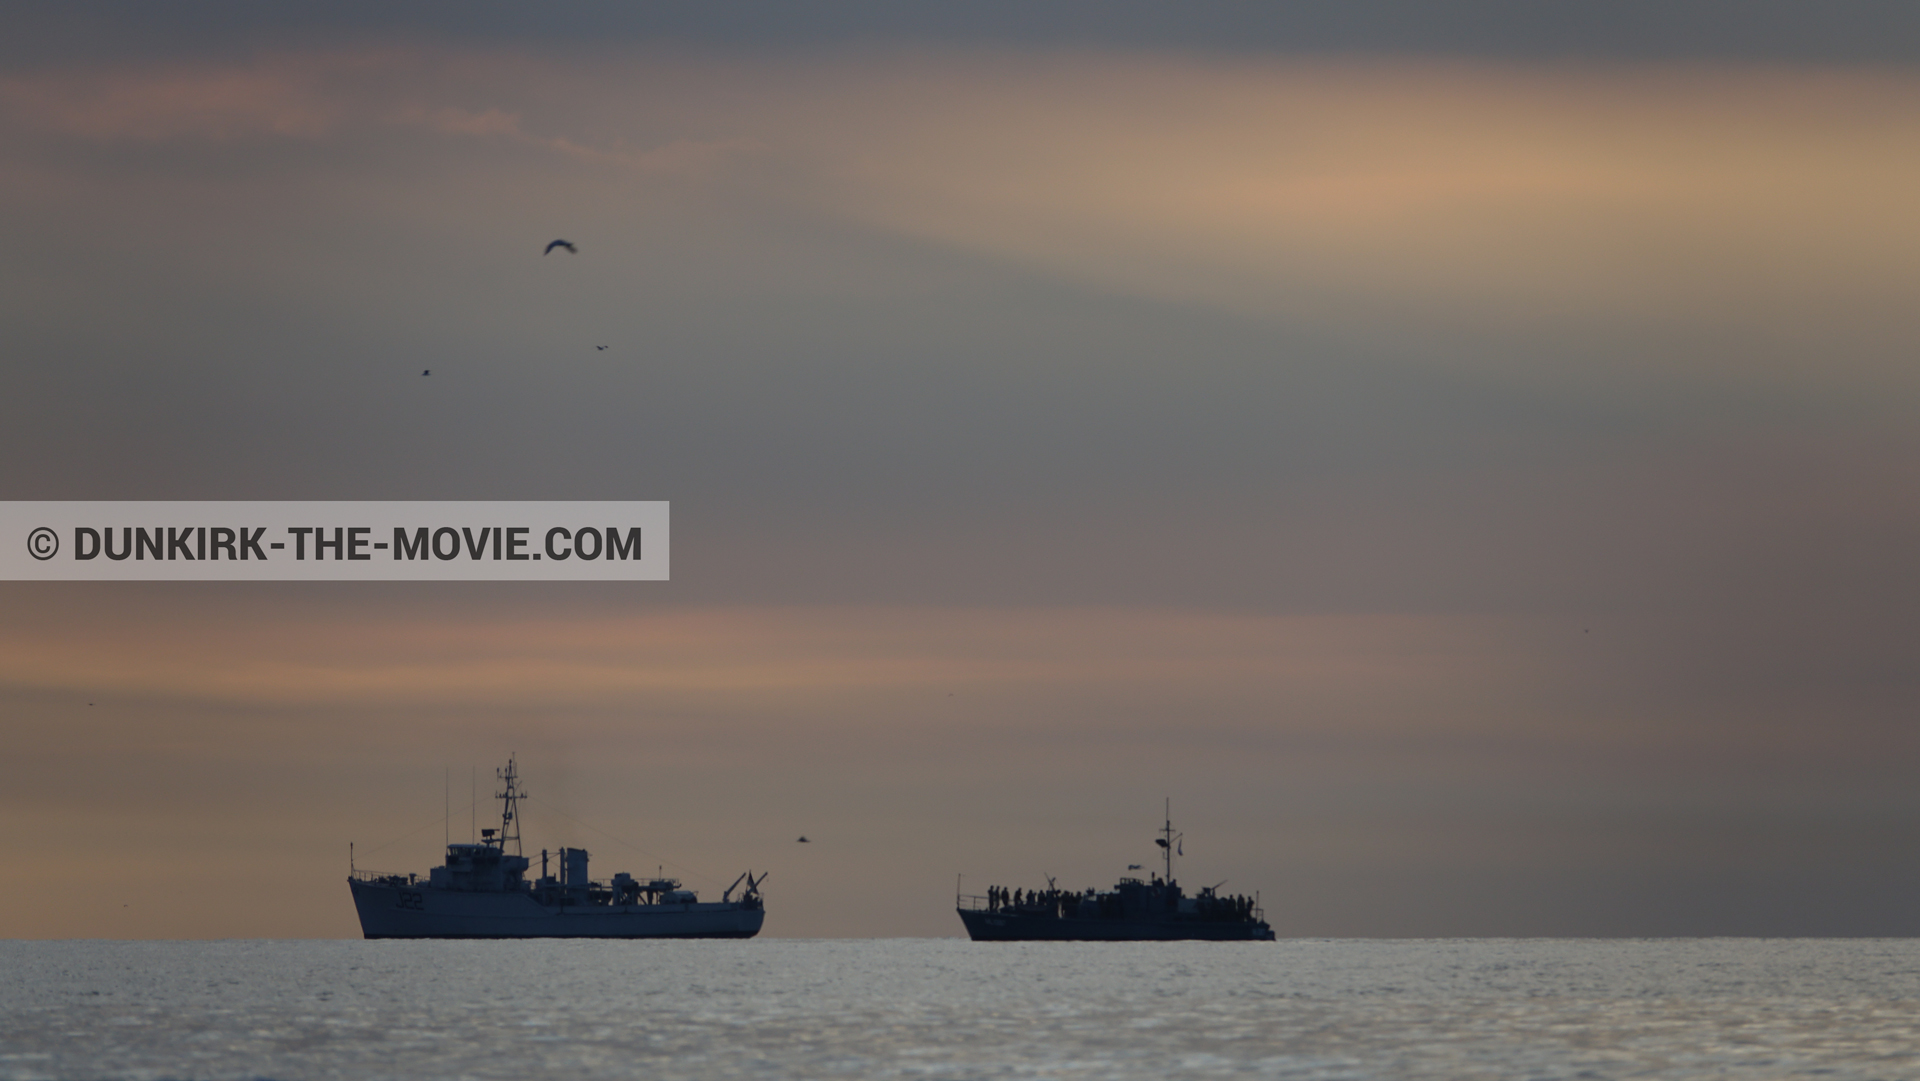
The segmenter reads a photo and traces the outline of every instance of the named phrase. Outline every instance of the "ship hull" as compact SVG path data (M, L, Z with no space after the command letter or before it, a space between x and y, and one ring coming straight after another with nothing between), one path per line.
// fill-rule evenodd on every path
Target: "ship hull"
M960 908L956 910L973 941L1274 941L1275 934L1266 924L1232 921L1180 920L1079 919Z
M469 892L428 888L421 885L391 885L354 880L349 882L365 939L684 938L751 938L759 933L765 917L764 909L734 902L637 905L544 905L525 892Z

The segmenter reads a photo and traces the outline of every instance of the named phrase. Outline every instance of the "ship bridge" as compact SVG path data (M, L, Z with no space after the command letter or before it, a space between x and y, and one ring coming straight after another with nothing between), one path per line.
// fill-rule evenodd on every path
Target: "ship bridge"
M479 843L456 843L447 845L445 865L431 869L429 883L433 888L469 892L511 892L528 889L524 874L529 869L529 860L521 855L506 853L497 830L483 830L483 841Z

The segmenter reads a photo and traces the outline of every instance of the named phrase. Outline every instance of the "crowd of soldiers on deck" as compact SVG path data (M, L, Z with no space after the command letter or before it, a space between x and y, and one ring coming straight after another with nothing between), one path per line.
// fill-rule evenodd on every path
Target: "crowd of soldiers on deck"
M988 911L1015 910L1024 915L1060 918L1091 916L1095 918L1116 918L1123 915L1123 903L1119 893L1102 893L1089 889L1081 893L1053 888L1027 891L990 886L986 895ZM1204 920L1244 922L1255 919L1255 900L1241 895L1215 896L1211 889L1204 889L1193 901L1192 915ZM1175 910L1179 900L1177 887L1165 893L1168 912ZM1157 876L1152 883L1156 888L1162 885ZM1094 911L1087 911L1089 901Z
M1055 889L1023 891L1018 889L1010 890L997 886L989 887L987 896L989 911L996 911L1008 908L1018 908L1029 914L1058 916L1076 914L1082 896L1094 896L1094 890L1087 890L1084 894Z
M1216 896L1205 890L1197 900L1199 914L1206 919L1242 922L1254 920L1256 905L1254 899L1242 895Z

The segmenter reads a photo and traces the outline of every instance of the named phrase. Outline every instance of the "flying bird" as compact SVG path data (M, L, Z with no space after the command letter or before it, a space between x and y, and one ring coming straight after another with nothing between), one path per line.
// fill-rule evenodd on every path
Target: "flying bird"
M543 251L543 256L552 252L556 247L564 249L573 254L577 254L577 247L572 243L563 239L557 239L550 242Z
M809 838L803 835L798 838L797 843L810 843Z
M422 377L431 375L430 368L422 371Z
M603 351L609 347L605 345L596 345L595 347L597 351Z

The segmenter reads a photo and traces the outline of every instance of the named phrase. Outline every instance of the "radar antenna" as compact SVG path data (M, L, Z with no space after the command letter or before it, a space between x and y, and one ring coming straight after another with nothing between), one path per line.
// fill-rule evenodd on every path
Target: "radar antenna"
M528 795L518 787L518 778L515 757L510 755L509 762L504 768L495 770L498 779L503 782L504 789L495 795L503 801L502 824L500 835L501 852L505 852L507 842L512 842L514 855L522 855L517 808L518 801Z

